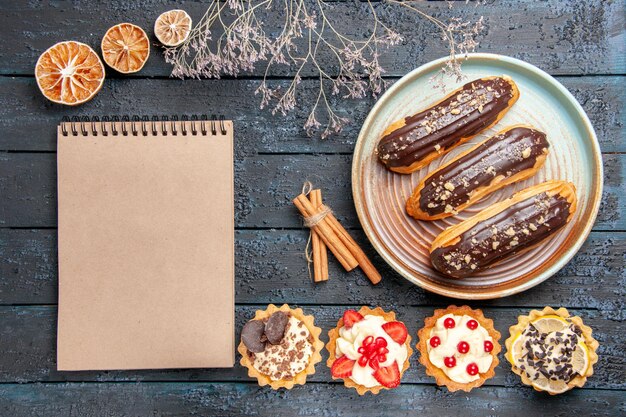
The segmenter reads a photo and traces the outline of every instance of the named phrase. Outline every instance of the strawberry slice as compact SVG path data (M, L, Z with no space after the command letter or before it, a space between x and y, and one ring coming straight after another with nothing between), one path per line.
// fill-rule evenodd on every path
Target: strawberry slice
M344 327L348 328L352 327L355 323L360 321L363 320L363 316L361 314L354 310L347 310L346 312L345 310L343 317Z
M383 330L390 336L392 340L393 340L399 344L403 344L406 340L408 335L408 332L406 327L403 323L398 321L389 322L382 325Z
M356 361L350 359L345 355L336 359L331 368L331 373L333 377L338 378L346 378L352 376L352 370Z
M394 361L390 366L378 368L373 374L374 378L383 386L389 388L394 388L400 385L400 374L397 362Z

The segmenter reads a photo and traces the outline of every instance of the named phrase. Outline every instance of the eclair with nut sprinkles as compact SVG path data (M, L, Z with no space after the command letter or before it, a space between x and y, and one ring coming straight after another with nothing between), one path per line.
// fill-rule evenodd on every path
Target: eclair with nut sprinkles
M508 76L493 76L475 80L454 91L435 104L420 112L392 123L383 133L376 150L379 160L389 169L395 172L406 174L413 172L425 166L433 160L445 154L457 146L469 140L482 131L496 124L519 98L519 91L514 81Z
M468 150L430 174L419 183L406 205L407 213L418 220L436 220L454 215L468 207L485 196L505 186L533 176L545 162L548 153L549 145L545 133L527 126L518 125L509 127Z
M577 200L574 184L563 181L548 181L520 191L507 200L497 203L460 223L445 230L433 241L430 251L432 266L442 273L456 278L463 278L485 269L510 256L530 249L543 241L566 225L572 218L576 210Z

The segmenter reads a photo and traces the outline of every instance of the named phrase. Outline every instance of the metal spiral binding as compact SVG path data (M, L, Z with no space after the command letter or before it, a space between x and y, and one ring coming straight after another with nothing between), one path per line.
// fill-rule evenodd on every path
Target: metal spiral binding
M64 116L60 125L62 136L88 136L90 132L92 136L116 136L120 135L125 136L156 136L160 132L164 136L190 135L195 136L200 134L204 136L210 131L213 136L217 135L218 131L223 135L227 133L224 116L204 115L182 115L179 120L179 116L150 116L126 115L121 117L116 115L99 117L77 116Z

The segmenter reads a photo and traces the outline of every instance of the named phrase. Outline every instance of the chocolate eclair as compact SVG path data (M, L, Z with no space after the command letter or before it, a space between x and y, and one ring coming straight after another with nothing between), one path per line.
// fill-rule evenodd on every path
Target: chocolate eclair
M463 278L485 269L509 256L530 249L550 236L569 222L575 213L577 201L575 188L573 184L563 181L549 181L521 190L508 199L489 207L472 217L443 231L432 243L430 251L431 261L436 270L456 278Z
M430 174L419 183L408 200L406 206L407 213L418 220L436 220L457 214L483 197L507 185L533 176L544 163L548 153L549 144L544 133L527 126L518 125L509 127L468 150Z
M384 131L376 150L379 160L389 169L396 172L406 174L413 172L420 168L498 122L516 101L519 97L519 91L514 81L508 76L497 77L493 76L475 80L454 91L438 102L416 114L394 122Z

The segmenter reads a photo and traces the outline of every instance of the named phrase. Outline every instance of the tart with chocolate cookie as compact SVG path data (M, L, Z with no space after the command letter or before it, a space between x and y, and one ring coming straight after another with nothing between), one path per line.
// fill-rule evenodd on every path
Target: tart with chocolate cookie
M372 309L363 306L359 311L347 310L339 321L336 328L329 331L329 341L326 347L329 352L329 358L327 364L331 370L332 379L343 379L345 387L355 388L360 395L370 392L377 395L382 389L392 389L399 386L403 373L409 368L409 359L413 352L410 346L411 339L404 323L396 320L394 312L385 312L379 307Z
M509 328L510 336L505 342L507 350L506 357L511 364L513 372L520 376L523 383L532 386L535 390L547 392L551 395L556 395L567 391L575 387L582 387L586 381L593 373L593 365L599 360L596 351L599 345L592 335L592 330L584 324L581 318L576 316L571 316L565 308L554 309L546 306L542 311L532 310L528 316L519 316L517 324Z
M499 343L500 333L494 329L492 320L485 318L481 310L474 310L467 306L449 306L448 308L435 310L434 315L425 319L425 325L418 333L418 340L417 348L420 352L420 361L426 368L426 373L435 378L437 385L445 386L452 392L459 390L468 392L472 389L480 386L495 375L495 369L499 362L497 355L501 350Z
M307 376L315 373L315 365L321 361L321 350L324 344L318 339L322 330L314 325L314 317L305 315L301 309L292 309L285 304L279 308L270 304L266 310L258 310L254 318L246 323L242 329L238 351L242 356L240 364L248 369L248 376L257 378L260 386L270 385L274 389L284 388L291 389L295 385L305 384Z

